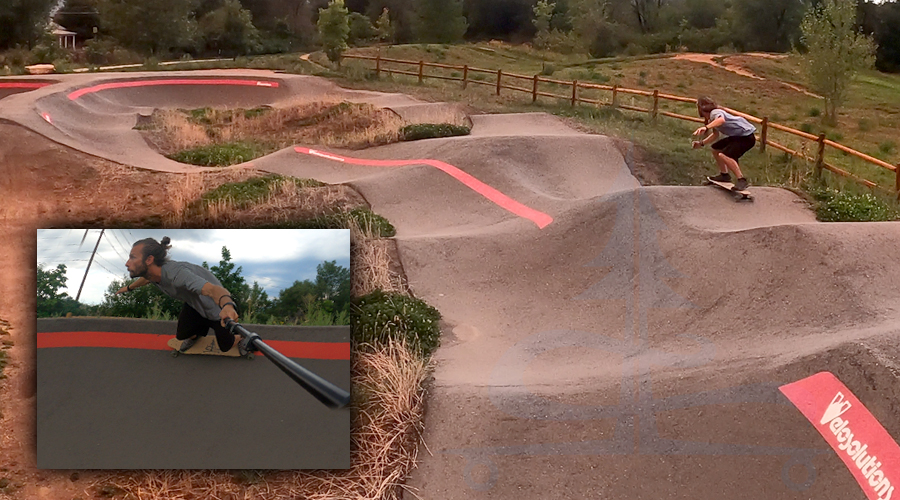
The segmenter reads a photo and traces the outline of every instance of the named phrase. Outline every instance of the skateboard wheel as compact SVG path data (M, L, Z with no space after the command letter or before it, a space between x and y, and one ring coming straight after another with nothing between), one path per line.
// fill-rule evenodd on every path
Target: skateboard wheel
M171 356L174 358L178 357L179 353L180 354L178 350L172 352Z

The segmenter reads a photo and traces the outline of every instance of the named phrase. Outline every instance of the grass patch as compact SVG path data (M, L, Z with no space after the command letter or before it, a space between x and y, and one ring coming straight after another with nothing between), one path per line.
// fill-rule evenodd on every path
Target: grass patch
M825 222L857 222L890 221L897 220L900 216L897 206L870 193L855 193L847 191L840 191L830 188L811 188L809 192L815 201L815 209L818 220Z
M212 166L223 167L243 163L265 155L271 152L271 148L261 144L250 142L230 142L221 144L214 144L190 149L167 155L167 157L179 162L201 166Z
M265 176L252 178L241 182L226 183L202 195L200 202L206 207L222 202L239 209L264 201L270 194L273 188L281 184L288 183L300 188L317 187L326 185L316 180L285 177L275 174Z
M440 340L439 322L441 318L440 313L435 308L416 298L396 293L387 293L377 290L354 300L351 315L351 324L354 334L354 339L358 344L383 345L395 341L405 342L410 348L427 358L438 347Z
M440 124L414 124L403 127L399 133L403 141L412 141L422 139L468 135L471 131L471 127L446 123Z

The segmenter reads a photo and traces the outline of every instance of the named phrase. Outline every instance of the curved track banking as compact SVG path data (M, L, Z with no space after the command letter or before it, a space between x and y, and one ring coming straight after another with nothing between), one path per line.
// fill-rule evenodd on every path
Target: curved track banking
M398 228L397 242L403 266L414 292L442 311L446 328L430 393L425 436L428 449L408 485L423 498L705 498L715 496L776 499L862 498L852 475L804 417L779 391L779 387L825 370L834 373L895 436L899 435L897 371L900 270L893 264L900 241L899 223L821 224L794 194L776 188L754 188L756 202L736 205L727 193L705 187L642 187L629 172L628 163L607 137L578 133L551 116L535 113L519 115L475 115L470 136L400 143L361 151L328 150L318 157L287 149L252 162L257 169L351 185ZM412 118L441 103L422 103L401 95L343 90L322 79L257 72L167 73L166 78L233 78L278 81L278 88L223 85L195 91L167 86L109 89L69 101L68 93L109 82L159 78L159 74L61 77L62 83L4 99L0 117L16 121L53 140L129 165L167 171L191 170L154 154L132 129L139 114L156 107L271 104L277 106L328 96L375 103ZM508 210L434 166L448 164L521 205L553 219L543 225Z

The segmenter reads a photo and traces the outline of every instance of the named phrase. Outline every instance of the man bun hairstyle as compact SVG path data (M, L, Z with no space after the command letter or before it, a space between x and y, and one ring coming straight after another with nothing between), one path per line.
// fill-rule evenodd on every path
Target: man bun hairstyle
M707 114L718 107L717 103L711 98L706 96L702 96L697 99L698 113L701 118L705 112Z
M147 238L137 241L133 246L142 245L141 249L144 261L149 256L154 256L154 263L159 266L163 265L168 261L167 252L171 247L169 237L165 236L158 242L152 238Z

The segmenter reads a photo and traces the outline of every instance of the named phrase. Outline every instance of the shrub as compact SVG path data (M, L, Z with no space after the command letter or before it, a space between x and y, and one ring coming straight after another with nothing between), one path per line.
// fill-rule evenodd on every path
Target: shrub
M825 222L854 222L887 221L896 220L900 214L896 207L870 193L858 194L826 188L821 188L810 191L816 201L816 213L819 220Z
M202 166L227 166L242 163L259 157L265 154L265 148L259 144L246 142L233 142L229 143L209 145L178 152L167 156L169 158L179 162Z
M472 129L464 126L445 123L443 124L415 124L406 126L401 129L400 133L402 140L409 141L422 139L468 135Z
M808 116L812 117L816 117L820 116L821 112L821 111L818 107L814 107L809 110L808 115Z
M314 187L325 186L321 182L309 179L291 178L286 178L276 174L272 174L260 177L256 177L242 182L224 184L204 194L201 198L201 202L210 205L220 201L225 201L237 208L243 208L262 201L269 195L273 186L279 182L293 182L299 187Z
M811 133L813 132L813 128L812 124L808 123L804 123L800 125L800 130L807 133Z
M879 151L885 154L888 154L892 152L896 146L896 142L889 140L879 144Z
M440 314L435 308L416 298L394 293L387 293L377 290L354 300L351 309L351 325L355 342L377 345L383 344L390 340L406 341L410 347L427 357L437 348L440 342Z

